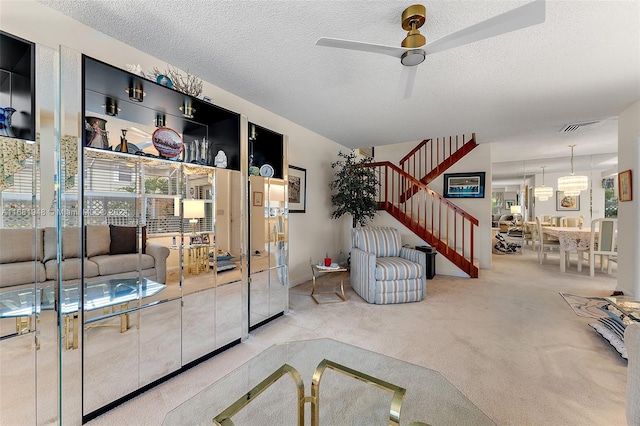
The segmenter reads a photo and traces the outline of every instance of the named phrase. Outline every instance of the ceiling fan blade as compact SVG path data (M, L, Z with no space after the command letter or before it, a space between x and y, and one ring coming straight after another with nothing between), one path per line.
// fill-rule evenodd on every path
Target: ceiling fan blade
M478 41L502 34L545 22L545 0L535 0L527 4L450 34L425 45L422 48L427 55Z
M400 47L390 46L364 42L355 41L340 39L322 37L317 40L316 45L330 47L367 52L384 54L398 58L400 58L408 49Z
M404 66L401 73L398 91L398 97L402 99L407 99L411 98L412 93L417 71L418 67L416 66Z

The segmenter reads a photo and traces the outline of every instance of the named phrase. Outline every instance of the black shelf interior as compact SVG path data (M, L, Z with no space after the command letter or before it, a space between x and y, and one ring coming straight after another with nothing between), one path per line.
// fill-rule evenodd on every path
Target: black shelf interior
M11 129L16 138L29 140L35 140L35 44L0 30L0 108L12 107L16 110L11 117Z
M284 148L284 140L283 135L270 130L255 124L249 122L249 155L253 154L253 165L259 168L265 164L271 165L274 169L274 178L283 178ZM255 141L252 137L252 126L255 126Z
M223 150L227 156L227 168L240 171L240 115L199 99L184 94L147 79L83 55L84 95L84 109L87 116L94 114L105 114L105 106L111 102L116 102L118 110L117 118L146 126L153 126L158 116L164 116L166 126L182 134L185 142L207 137L209 144L207 165L213 165L213 160L218 150ZM144 94L142 103L129 99L128 87L141 87ZM180 107L186 105L195 109L191 118L183 116Z

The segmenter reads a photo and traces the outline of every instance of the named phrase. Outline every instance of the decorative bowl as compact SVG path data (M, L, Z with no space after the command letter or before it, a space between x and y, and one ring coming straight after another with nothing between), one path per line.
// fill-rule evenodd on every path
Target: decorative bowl
M169 88L172 88L173 84L170 78L164 75L158 75L156 79L156 82L160 84Z

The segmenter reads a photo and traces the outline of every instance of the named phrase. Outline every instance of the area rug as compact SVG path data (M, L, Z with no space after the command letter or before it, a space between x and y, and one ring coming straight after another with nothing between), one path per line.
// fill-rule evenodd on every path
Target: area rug
M599 308L607 304L607 302L601 297L588 297L580 296L568 293L560 293L560 294L578 316L593 318L603 318L608 317L606 313L602 312Z

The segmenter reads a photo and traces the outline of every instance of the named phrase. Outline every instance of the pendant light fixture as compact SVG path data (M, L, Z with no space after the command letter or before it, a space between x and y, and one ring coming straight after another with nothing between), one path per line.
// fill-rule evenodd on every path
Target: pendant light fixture
M588 176L574 176L573 155L573 150L576 144L568 146L571 148L571 174L568 176L564 176L558 179L558 190L563 192L566 196L575 196L579 195L582 190L588 189Z
M538 186L534 188L534 196L540 200L541 201L545 201L549 199L549 198L553 196L553 188L551 187L546 187L545 185L544 172L545 166L541 166L542 170L542 186Z

